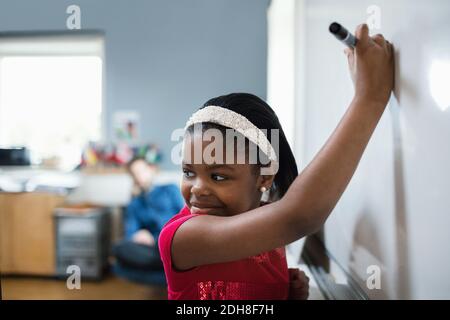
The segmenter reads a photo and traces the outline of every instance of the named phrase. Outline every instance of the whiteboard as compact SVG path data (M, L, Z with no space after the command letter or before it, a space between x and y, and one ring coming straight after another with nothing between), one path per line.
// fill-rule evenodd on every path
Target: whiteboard
M314 157L336 126L351 101L353 89L342 44L329 34L327 29L330 22L337 21L353 32L356 26L373 16L366 9L375 4L380 10L380 29L372 28L371 35L381 33L394 44L396 59L396 90L374 133L351 182L325 225L325 245L332 255L358 282L370 298L405 299L450 299L450 219L450 0L416 1L306 0L297 2L296 13L297 38L296 61L296 153L302 169ZM369 266L378 266L380 271L380 289L369 289L366 282L370 274Z

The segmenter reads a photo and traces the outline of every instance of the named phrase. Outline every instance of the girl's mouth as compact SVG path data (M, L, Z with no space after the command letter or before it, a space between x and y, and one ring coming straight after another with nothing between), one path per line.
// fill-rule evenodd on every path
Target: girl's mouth
M191 207L190 209L192 214L213 214L218 210L220 210L220 207L214 206L207 204L195 203L191 203Z
M191 213L194 214L211 214L211 212L216 208L200 208L193 206L191 208Z

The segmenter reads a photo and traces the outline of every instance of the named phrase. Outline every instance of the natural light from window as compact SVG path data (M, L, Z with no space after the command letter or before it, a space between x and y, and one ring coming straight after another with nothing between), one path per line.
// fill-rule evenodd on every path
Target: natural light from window
M35 161L51 158L59 158L60 167L64 169L71 169L79 163L82 150L89 141L98 141L101 137L102 91L102 59L97 56L8 56L0 59L0 145L9 147L16 146L25 146L29 148Z

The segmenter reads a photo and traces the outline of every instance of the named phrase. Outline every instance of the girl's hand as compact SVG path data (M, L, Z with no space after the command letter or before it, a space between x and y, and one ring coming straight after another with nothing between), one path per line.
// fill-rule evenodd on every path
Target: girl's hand
M373 102L379 102L384 110L394 86L394 62L393 47L380 33L370 38L367 24L362 24L357 27L355 34L358 41L355 49L346 48L344 51L347 55L349 67L355 90L355 98Z
M297 268L288 268L289 274L289 300L306 300L309 295L309 279L303 271L301 271Z
M156 242L153 236L149 231L145 229L142 229L138 231L132 236L132 241L136 243L150 246L154 246Z

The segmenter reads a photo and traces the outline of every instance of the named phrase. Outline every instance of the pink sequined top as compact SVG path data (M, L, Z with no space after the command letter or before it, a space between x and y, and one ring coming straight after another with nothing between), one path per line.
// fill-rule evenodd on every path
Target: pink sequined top
M165 272L168 285L168 300L245 300L249 299L258 300L272 299L277 300L287 299L289 290L289 280L287 263L284 247L244 259L230 262L204 265L184 271L174 270L171 257L171 247L173 236L180 225L189 219L198 215L191 213L186 205L180 212L167 222L159 236L159 249Z

